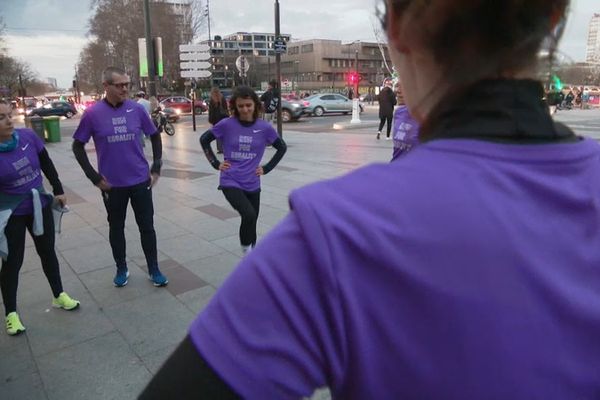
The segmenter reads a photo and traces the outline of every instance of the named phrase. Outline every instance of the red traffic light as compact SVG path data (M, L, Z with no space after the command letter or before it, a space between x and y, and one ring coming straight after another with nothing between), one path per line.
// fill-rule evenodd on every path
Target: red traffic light
M351 73L349 73L347 78L349 83L352 84L354 84L358 82L360 78L358 74L353 72Z

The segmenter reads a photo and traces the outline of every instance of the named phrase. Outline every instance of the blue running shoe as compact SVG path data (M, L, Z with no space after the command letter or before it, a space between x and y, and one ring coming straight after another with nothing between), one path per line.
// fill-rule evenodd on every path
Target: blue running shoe
M168 283L168 279L162 274L158 268L159 267L155 267L149 274L149 278L153 283L154 286L159 287L166 286Z
M129 273L127 268L126 267L124 268L117 268L117 272L115 276L113 281L115 286L118 287L122 287L126 285L127 285L128 281Z

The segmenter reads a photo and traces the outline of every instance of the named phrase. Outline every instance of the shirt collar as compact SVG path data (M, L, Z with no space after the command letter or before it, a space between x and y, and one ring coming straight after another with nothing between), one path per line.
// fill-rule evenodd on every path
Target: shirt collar
M575 134L564 125L554 123L544 99L544 93L542 85L538 82L533 80L520 80L498 79L479 82L455 98L446 98L447 104L437 111L439 117L425 136L422 141L451 138L473 138L496 141L522 143L541 143L561 141L577 141Z

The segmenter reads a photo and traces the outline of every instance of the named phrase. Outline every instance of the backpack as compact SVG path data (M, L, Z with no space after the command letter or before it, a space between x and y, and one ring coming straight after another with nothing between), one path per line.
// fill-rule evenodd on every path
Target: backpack
M273 96L270 101L268 105L265 110L266 113L274 113L277 109L279 97Z

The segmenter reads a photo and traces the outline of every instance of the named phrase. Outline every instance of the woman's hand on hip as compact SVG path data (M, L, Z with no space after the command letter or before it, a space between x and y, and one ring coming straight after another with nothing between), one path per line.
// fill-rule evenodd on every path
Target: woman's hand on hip
M230 162L228 161L223 161L219 166L219 170L222 171L228 170L231 166Z

